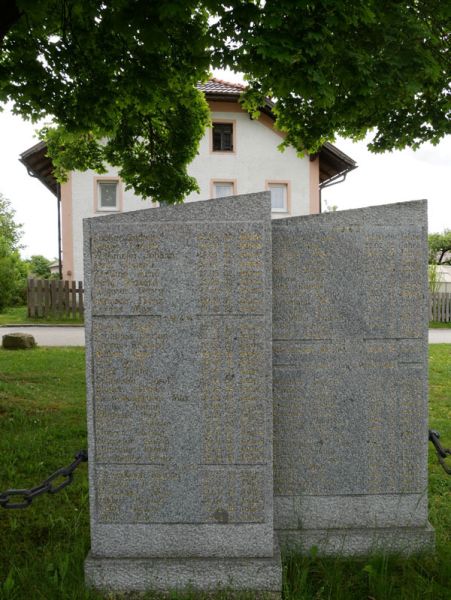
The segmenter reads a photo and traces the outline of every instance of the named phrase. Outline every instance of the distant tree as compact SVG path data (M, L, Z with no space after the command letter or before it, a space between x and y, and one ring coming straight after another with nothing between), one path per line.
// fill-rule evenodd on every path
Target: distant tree
M15 212L11 206L11 202L0 193L0 255L11 253L20 249L20 240L23 234L22 229L22 225L15 222Z
M430 234L428 238L429 248L429 264L438 264L436 265L444 264L451 265L451 229L447 229L442 233L436 233Z
M324 207L323 212L336 212L338 209L338 205L333 204L329 204L328 200L326 199L323 200Z
M50 265L54 262L41 255L32 255L26 262L28 270L29 277L44 279L51 279L51 272Z
M23 302L24 298L24 292L26 285L26 270L19 254L20 244L20 239L22 235L22 225L15 223L15 212L11 207L11 202L0 193L0 310L12 305Z
M337 134L359 140L371 132L370 150L377 152L419 145L426 141L436 143L451 130L449 93L450 73L450 0L309 0L183 0L3 0L0 15L0 102L12 101L15 112L30 120L49 118L53 123L42 132L59 181L65 179L67 171L93 169L102 173L108 163L117 167L125 183L139 195L150 196L159 201L178 202L199 186L187 171L210 119L207 103L195 84L208 78L210 68L225 68L244 73L249 85L243 96L243 106L255 117L268 97L275 99L276 126L287 135L281 146L291 145L300 152L316 153L326 140L333 141Z
M22 305L26 303L26 294L27 272L26 265L21 259L19 253L16 251L8 255L4 255L0 256L0 311L10 306Z

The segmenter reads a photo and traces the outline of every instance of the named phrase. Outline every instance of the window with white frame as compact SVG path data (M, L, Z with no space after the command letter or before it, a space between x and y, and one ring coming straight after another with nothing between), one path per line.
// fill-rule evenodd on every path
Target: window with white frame
M217 181L213 183L214 193L214 197L217 198L225 197L234 195L234 185L233 181Z
M288 185L285 183L269 183L268 188L271 194L271 208L272 212L288 212Z
M118 181L97 181L97 194L98 204L97 209L100 211L119 211L119 206Z

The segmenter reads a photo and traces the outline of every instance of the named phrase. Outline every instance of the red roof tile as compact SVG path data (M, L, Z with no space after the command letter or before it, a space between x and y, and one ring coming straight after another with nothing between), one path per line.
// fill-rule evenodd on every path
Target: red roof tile
M226 94L237 95L246 89L246 86L242 84L236 83L227 82L216 78L213 78L204 83L199 83L197 86L198 89L206 93L211 93Z

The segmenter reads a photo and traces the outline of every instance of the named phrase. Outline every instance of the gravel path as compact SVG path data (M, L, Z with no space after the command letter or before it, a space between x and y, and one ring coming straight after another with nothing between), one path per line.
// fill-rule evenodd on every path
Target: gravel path
M0 336L10 333L17 332L29 333L34 336L38 346L85 346L85 336L84 327L67 327L61 326L57 327L49 326L13 326L11 327L0 327Z

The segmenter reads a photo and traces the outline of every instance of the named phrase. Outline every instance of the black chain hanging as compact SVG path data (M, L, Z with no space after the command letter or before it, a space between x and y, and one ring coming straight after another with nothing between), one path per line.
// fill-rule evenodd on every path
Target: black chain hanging
M432 442L435 448L439 462L443 468L445 472L449 475L451 475L451 465L449 466L447 465L446 460L447 456L451 456L451 449L443 447L439 441L440 435L437 431L433 430L429 430L429 441Z
M71 464L56 471L40 484L30 489L10 489L0 493L0 507L7 509L21 509L26 508L31 505L33 499L45 493L55 494L71 484L73 480L73 474L76 468L83 462L88 462L88 455L86 451L82 450L75 455L75 459ZM439 441L440 435L436 430L429 430L429 441L433 443L438 457L439 462L447 474L451 476L451 467L446 462L446 458L451 455L451 449L443 447ZM61 477L65 477L64 481L55 486L52 482ZM22 497L22 502L11 502L11 498L17 496Z
M7 509L20 509L27 508L37 496L47 493L54 494L60 491L73 482L73 473L80 463L88 461L88 455L85 450L81 450L75 455L75 459L69 466L60 468L53 473L45 480L41 484L29 489L10 489L0 493L0 507ZM11 502L11 498L16 496L22 497L23 500L19 502ZM66 479L57 485L53 485L54 480L62 477Z

